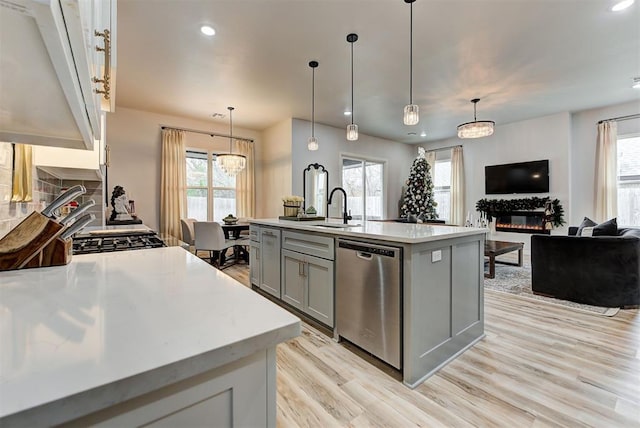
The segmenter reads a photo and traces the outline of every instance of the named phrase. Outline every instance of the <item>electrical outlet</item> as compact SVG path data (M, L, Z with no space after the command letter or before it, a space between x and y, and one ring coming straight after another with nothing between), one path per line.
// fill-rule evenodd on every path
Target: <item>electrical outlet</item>
M432 262L437 262L442 260L442 251L440 250L436 250L438 251L433 251L431 256L432 260Z

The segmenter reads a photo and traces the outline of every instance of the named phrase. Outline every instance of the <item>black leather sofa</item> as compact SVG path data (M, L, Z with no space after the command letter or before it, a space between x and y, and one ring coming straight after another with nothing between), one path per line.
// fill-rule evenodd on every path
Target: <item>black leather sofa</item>
M640 303L640 229L618 229L618 236L595 236L589 237L575 236L577 227L570 227L569 236L531 235L532 292L585 304L609 307L637 307Z

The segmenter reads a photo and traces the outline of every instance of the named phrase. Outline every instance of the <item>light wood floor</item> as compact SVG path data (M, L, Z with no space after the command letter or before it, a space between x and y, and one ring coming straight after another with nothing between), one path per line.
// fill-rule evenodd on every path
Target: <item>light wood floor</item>
M360 358L341 343L337 343L305 322L301 336L277 347L277 422L279 427L385 427L436 426L571 427L640 427L640 310L624 310L612 318L578 312L561 306L523 299L513 295L487 290L485 294L485 338L414 390L405 387L390 370L382 370ZM247 265L236 265L223 271L249 286Z

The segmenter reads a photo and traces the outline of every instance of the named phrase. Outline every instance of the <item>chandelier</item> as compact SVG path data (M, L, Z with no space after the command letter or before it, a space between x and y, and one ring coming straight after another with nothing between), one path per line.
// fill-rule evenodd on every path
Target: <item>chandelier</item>
M458 135L459 138L479 138L488 136L493 135L494 131L495 121L478 121L476 117L476 105L481 99L477 98L470 100L474 105L474 121L462 124L457 127Z
M228 175L233 177L246 167L246 157L239 154L233 154L232 149L233 136L232 119L232 112L235 107L227 107L229 111L230 125L229 146L230 146L228 154L221 154L217 155L217 161L219 164L221 169Z

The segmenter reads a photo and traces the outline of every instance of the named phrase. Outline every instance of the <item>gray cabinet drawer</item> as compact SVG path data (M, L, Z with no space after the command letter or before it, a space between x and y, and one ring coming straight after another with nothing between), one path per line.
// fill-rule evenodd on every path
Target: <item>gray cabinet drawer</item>
M250 230L250 240L253 241L260 242L260 226L254 225L250 225L249 232Z
M289 231L283 231L282 236L282 248L330 260L334 260L334 239L330 237Z

